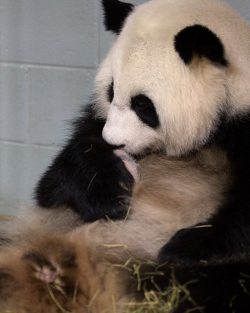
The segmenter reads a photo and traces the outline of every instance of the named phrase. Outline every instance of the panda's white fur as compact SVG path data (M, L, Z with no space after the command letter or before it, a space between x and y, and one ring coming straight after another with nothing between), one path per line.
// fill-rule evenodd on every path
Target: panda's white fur
M173 0L153 0L135 8L128 17L124 27L103 63L96 78L97 114L108 119L103 131L103 137L110 143L118 145L125 144L125 149L130 153L140 153L143 149L165 147L168 155L180 155L203 145L215 129L221 113L225 111L228 116L238 115L249 109L250 83L249 57L250 45L250 27L238 14L225 4L214 0L187 0L183 1ZM228 67L219 66L204 58L195 60L188 66L181 60L174 46L175 35L188 25L200 24L207 27L212 31L222 40L225 50L225 57L229 63ZM131 97L141 93L145 94L153 101L160 120L160 128L152 129L139 120L134 111L130 110L130 103ZM106 93L107 84L113 80L114 84L114 97L111 107L106 98Z
M199 229L199 236L193 244L204 238L201 249L206 251L206 243L210 244L209 237L203 237L205 229L215 229L214 225L206 224L206 220L215 216L230 194L225 193L234 182L235 170L231 176L231 164L220 149L200 151L198 155L180 159L182 155L194 150L198 150L209 141L209 137L217 130L221 114L231 117L236 117L249 111L250 86L249 82L250 26L225 4L212 0L153 0L138 7L129 15L114 45L101 66L96 79L95 108L96 117L107 119L102 136L112 145L125 145L126 152L139 155L145 151L165 150L167 155L178 157L170 160L164 156L149 156L141 161L141 178L136 183L127 218L123 221L101 221L81 226L71 232L71 226L78 225L79 219L68 211L72 225L65 225L65 213L60 214L56 211L46 212L17 227L17 231L11 234L14 244L0 253L0 304L8 310L23 305L24 313L32 298L37 301L36 312L58 311L49 301L43 288L49 281L69 308L73 307L64 296L79 281L79 291L76 312L86 312L85 307L92 312L111 312L113 291L122 299L128 296L120 279L114 284L110 282L110 274L107 270L106 258L112 262L126 261L131 255L137 258L156 260L159 249L179 230L203 221L202 226L191 227L187 231ZM190 65L185 64L174 47L175 36L185 27L199 24L207 27L222 40L228 65L221 66L204 57L194 57ZM198 263L180 263L183 267L177 267L177 274L191 274L191 278L198 278L200 269L204 278L218 269L224 265L231 265L239 256L228 253L224 259L214 257L212 250L212 259L198 259ZM160 120L160 126L155 129L144 124L130 108L131 97L144 93L153 101ZM244 241L237 242L239 233L244 235L244 225L232 233L245 263ZM114 84L114 98L111 105L108 101L107 92L112 80ZM211 291L210 285L205 282L201 294L202 303L207 301L207 290ZM241 313L248 296L243 295L244 302L238 306L236 312ZM232 300L231 293L222 300L233 306ZM64 262L68 252L73 252L73 259ZM222 269L223 280L228 278L226 267ZM234 291L234 281L229 278L229 289ZM184 252L192 247L189 241L187 246L182 246ZM130 164L133 174L136 179L135 166ZM231 236L225 244L231 249ZM20 287L25 283L27 288L16 288L16 282ZM221 280L218 274L215 283L219 284ZM240 214L236 214L231 218L236 220ZM63 227L56 232L55 227ZM218 243L213 241L212 248ZM244 290L237 294L241 297ZM34 230L37 236L31 236Z

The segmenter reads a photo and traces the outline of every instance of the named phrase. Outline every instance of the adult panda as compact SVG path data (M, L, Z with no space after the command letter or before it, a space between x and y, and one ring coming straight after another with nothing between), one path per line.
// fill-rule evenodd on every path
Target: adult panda
M165 151L166 155L178 157L199 151L206 146L214 145L226 152L231 165L233 182L225 197L213 215L202 223L180 231L164 246L158 260L174 265L179 279L184 282L198 278L200 283L191 288L198 303L204 304L206 312L214 312L214 309L221 312L243 312L250 301L247 295L248 286L250 241L249 184L250 132L249 123L250 72L248 68L250 49L250 26L226 5L213 0L200 1L196 0L154 0L137 7L118 1L103 1L107 28L118 34L117 40L101 66L96 81L96 93L86 115L77 121L75 132L71 139L42 178L36 190L37 201L40 206L49 208L68 206L81 215L84 221L90 222L107 217L112 219L123 218L127 213L128 203L118 199L127 199L132 193L133 178L115 150L122 147L127 153L138 156L154 151ZM179 312L183 312L189 306L185 303ZM219 300L218 291L224 291ZM225 285L229 291L224 290Z
M153 0L135 8L130 4L112 0L103 1L107 29L117 33L118 37L99 70L96 80L95 95L86 115L78 120L72 138L41 179L36 190L36 200L41 207L71 206L86 221L93 221L107 216L113 219L125 217L127 211L128 203L116 200L128 197L131 193L133 179L121 160L114 152L120 146L128 153L137 156L150 151L164 150L168 156L183 156L212 144L226 151L232 165L234 182L224 202L209 221L205 221L213 226L202 230L198 237L196 228L187 229L177 234L161 252L161 260L196 263L203 259L219 260L232 255L237 256L249 250L250 238L249 182L250 132L249 124L250 110L249 102L250 92L249 78L250 26L228 6L215 0L210 1L189 0L181 1Z
M225 151L231 163L233 183L227 191L225 199L210 218L199 224L179 231L168 241L159 254L159 261L167 264L167 269L171 264L175 269L176 279L182 283L197 281L189 286L190 295L201 305L202 312L248 312L250 304L249 290L250 256L250 172L249 168L250 154L250 75L249 66L250 44L250 26L226 5L217 1L200 1L196 0L174 1L155 0L147 3L133 10L127 18L119 36L100 70L98 80L100 85L112 76L114 87L114 99L109 109L100 116L108 118L103 130L103 136L108 143L115 145L125 145L125 150L133 154L137 154L148 148L164 147L167 155L181 156L200 149L205 146L215 145ZM117 31L122 27L114 28L114 16L107 12L107 28ZM185 300L175 312L185 312L193 307ZM163 285L167 282L164 276Z

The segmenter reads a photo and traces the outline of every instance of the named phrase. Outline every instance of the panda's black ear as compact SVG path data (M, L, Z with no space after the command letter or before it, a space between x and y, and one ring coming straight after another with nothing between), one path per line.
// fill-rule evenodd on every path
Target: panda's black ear
M177 51L182 59L186 64L190 64L194 57L204 57L216 64L224 66L228 66L228 62L225 58L223 45L220 39L210 30L206 27L201 25L192 25L194 26L189 26L181 30L175 37L175 43L174 41L176 51Z
M122 2L117 0L102 0L102 2L104 13L104 22L106 29L106 30L111 31L117 34L121 31L123 25L125 20L127 17L132 11L134 7L134 5L129 3Z

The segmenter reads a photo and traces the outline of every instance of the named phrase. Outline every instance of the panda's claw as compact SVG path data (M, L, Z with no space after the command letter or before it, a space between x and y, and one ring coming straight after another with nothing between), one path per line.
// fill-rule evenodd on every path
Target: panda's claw
M35 271L34 275L37 279L47 284L54 284L54 283L58 284L59 280L58 277L58 273L54 270L46 266L44 266L39 268ZM60 283L61 285L61 282Z

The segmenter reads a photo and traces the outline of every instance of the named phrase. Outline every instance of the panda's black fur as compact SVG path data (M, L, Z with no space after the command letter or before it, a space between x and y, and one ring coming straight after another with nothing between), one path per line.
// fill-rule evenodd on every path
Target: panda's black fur
M154 285L165 289L170 283L170 273L174 271L176 280L182 284L187 284L190 293L180 304L174 312L183 313L193 308L194 301L199 304L196 312L215 313L248 313L250 308L250 166L250 111L246 111L232 118L219 114L216 123L216 127L204 144L217 146L225 151L230 161L233 175L233 182L226 195L226 200L222 203L215 214L204 222L176 233L172 238L160 251L158 260L160 268L164 275L154 278ZM126 169L123 163L113 152L117 147L109 144L102 139L102 130L105 124L105 119L96 117L91 109L96 105L91 103L86 114L78 120L72 137L68 143L41 179L36 190L37 203L42 207L51 208L62 206L69 206L81 216L84 221L90 222L107 217L113 219L122 219L126 215L128 203L119 200L130 196L133 184L133 177ZM226 67L230 64L224 53L223 44L218 37L205 26L197 24L186 28L177 34L175 38L175 48L185 64L190 64L193 58L198 57L207 59L219 66ZM119 34L129 13L133 11L131 5L115 1L103 0L107 29ZM111 100L114 96L112 86L106 96ZM190 38L195 38L194 44L190 44ZM152 288L150 280L147 288ZM124 184L126 188L121 187L120 181Z
M107 14L105 13L105 17L104 22L107 30L111 30L117 34L121 31L123 24L126 18L131 12L132 11L134 6L132 4L114 0L109 0L111 1L103 1L104 12L107 12Z
M229 64L225 58L224 53L224 49L223 45L218 37L206 27L201 25L193 25L185 28L181 31L175 36L175 49L180 55L184 62L187 64L191 63L194 55L205 57L214 62L223 66L227 66Z
M105 142L101 135L105 121L94 117L92 110L93 104L84 110L83 116L76 121L74 134L65 147L56 158L48 170L41 179L37 187L35 192L38 205L42 207L49 208L65 206L69 206L82 217L85 222L92 222L101 218L109 218L114 219L126 217L128 204L125 200L131 196L133 180L132 176L126 169L122 161L113 152L115 148ZM127 188L121 187L120 182L121 180Z

